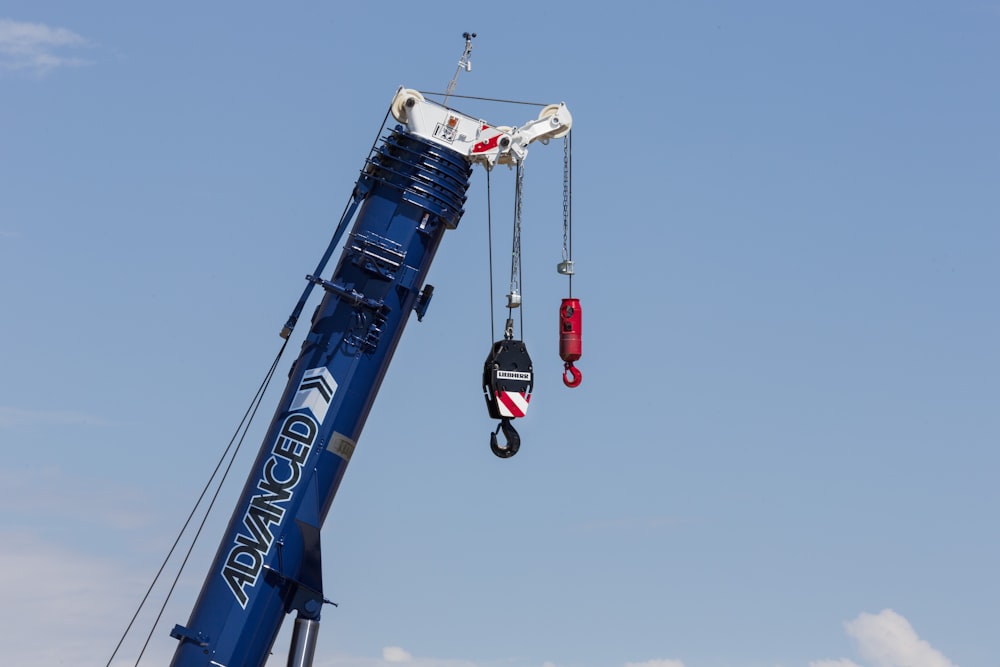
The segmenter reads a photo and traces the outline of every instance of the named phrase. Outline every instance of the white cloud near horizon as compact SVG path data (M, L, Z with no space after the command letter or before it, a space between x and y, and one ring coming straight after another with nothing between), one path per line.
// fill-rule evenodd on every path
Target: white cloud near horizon
M132 572L124 572L116 563L97 557L83 554L79 550L42 539L26 531L2 530L0 534L0 587L4 592L5 606L18 612L5 617L5 634L11 638L5 645L5 664L54 666L77 660L79 664L103 664L113 646L114 634L127 618L129 605L133 605L142 582ZM39 618L50 622L58 617L54 634L50 635L39 627Z
M877 614L863 613L853 620L845 623L846 632L856 643L861 657L872 663L872 667L958 667L926 641L920 638L907 619L891 609L885 609Z
M388 646L383 648L383 658L386 662L397 663L410 662L413 658L411 654L400 647L396 646Z
M401 647L397 646L387 646L382 649L382 659L342 655L322 659L317 658L316 667L388 667L389 665L406 664L412 667L489 667L512 664L508 659L500 663L441 658L418 657ZM685 667L683 662L678 660L658 659L653 659L649 661L624 663L623 667ZM544 661L540 667L557 667L557 664L551 661ZM830 667L840 667L838 664Z
M20 612L8 619L8 629L14 641L7 647L9 664L30 664L47 667L64 664L69 656L84 657L84 663L96 664L95 659L104 659L112 647L118 624L123 624L144 585L144 575L123 568L124 562L84 553L78 548L42 538L27 529L0 529L0 585L5 593L5 601ZM863 664L845 658L810 661L807 667L958 667L918 635L907 619L890 608L876 614L862 613L844 624L845 632L855 643ZM408 667L486 667L514 664L509 661L497 662L449 658L419 657L399 646L387 644L379 657L325 656L316 660L316 667L395 667L402 664ZM644 661L623 663L623 667L686 667L682 660L658 658ZM52 609L59 609L58 624L39 628L37 620L48 616ZM54 633L60 638L58 643L40 641L46 633ZM555 662L545 661L541 667L557 667Z
M64 28L54 27L38 23L20 22L0 17L0 71L16 71L41 76L56 68L89 65L90 61L75 56L61 55L64 50L85 47L89 45L88 41L76 33Z
M376 658L341 655L319 657L315 658L315 667L388 667L405 663L409 667L484 667L485 663L458 659L417 657L399 646L387 646L382 649L382 658ZM279 656L279 652L275 652L274 656ZM280 660L278 664L284 664Z

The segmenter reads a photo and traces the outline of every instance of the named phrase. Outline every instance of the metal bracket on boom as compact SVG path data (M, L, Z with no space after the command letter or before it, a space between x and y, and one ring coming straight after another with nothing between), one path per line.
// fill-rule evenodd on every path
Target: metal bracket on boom
M309 603L320 603L338 607L338 603L332 601L324 597L322 592L301 581L285 575L265 564L262 568L266 577L271 577L285 584L295 586L297 590L302 591L304 601L299 605L303 608L300 610L314 615L318 615L319 606Z
M177 623L170 633L170 636L181 641L190 641L201 647L209 646L209 637L203 633L193 631Z
M384 301L369 298L356 290L347 288L343 286L309 274L306 279L321 286L325 290L334 294L340 297L351 305L363 307L376 311L380 310L384 306Z
M414 309L417 314L418 321L421 321L425 315L430 302L433 296L434 286L430 284L426 284L420 292L414 305Z
M353 256L353 262L371 274L388 280L392 280L405 259L405 253L401 249L399 244L372 233L367 234L355 234L349 249Z

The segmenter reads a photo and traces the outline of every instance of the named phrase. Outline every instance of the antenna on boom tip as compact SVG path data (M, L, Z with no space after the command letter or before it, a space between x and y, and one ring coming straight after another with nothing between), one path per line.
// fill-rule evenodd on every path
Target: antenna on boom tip
M472 39L476 37L476 33L464 32L463 36L465 40L465 45L463 54L458 63L458 67L453 78L447 88L444 100L444 105L447 105L448 99L453 92L457 84L458 77L461 71L471 72L472 67L470 58L472 47Z

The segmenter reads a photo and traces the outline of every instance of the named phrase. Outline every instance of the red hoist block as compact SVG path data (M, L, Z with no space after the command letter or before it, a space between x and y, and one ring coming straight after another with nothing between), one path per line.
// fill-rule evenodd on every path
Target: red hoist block
M582 312L578 298L564 298L560 308L560 357L565 362L564 383L571 388L579 385L582 380L582 374L573 366L573 362L581 358L582 350Z

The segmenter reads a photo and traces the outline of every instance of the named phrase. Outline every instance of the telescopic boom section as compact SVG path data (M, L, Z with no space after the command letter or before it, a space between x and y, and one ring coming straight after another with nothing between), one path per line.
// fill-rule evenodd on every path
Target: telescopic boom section
M263 667L286 614L297 611L296 631L289 664L310 664L317 624L324 601L319 534L412 309L423 315L433 288L423 283L446 229L454 229L461 219L473 163L513 163L524 159L527 144L568 130L569 116L563 105L553 105L541 118L515 130L495 127L424 100L419 94L402 88L393 103L393 112L404 126L388 133L374 150L353 191L358 213L332 278L307 277L325 291L254 464L189 620L170 633L179 640L172 667Z

